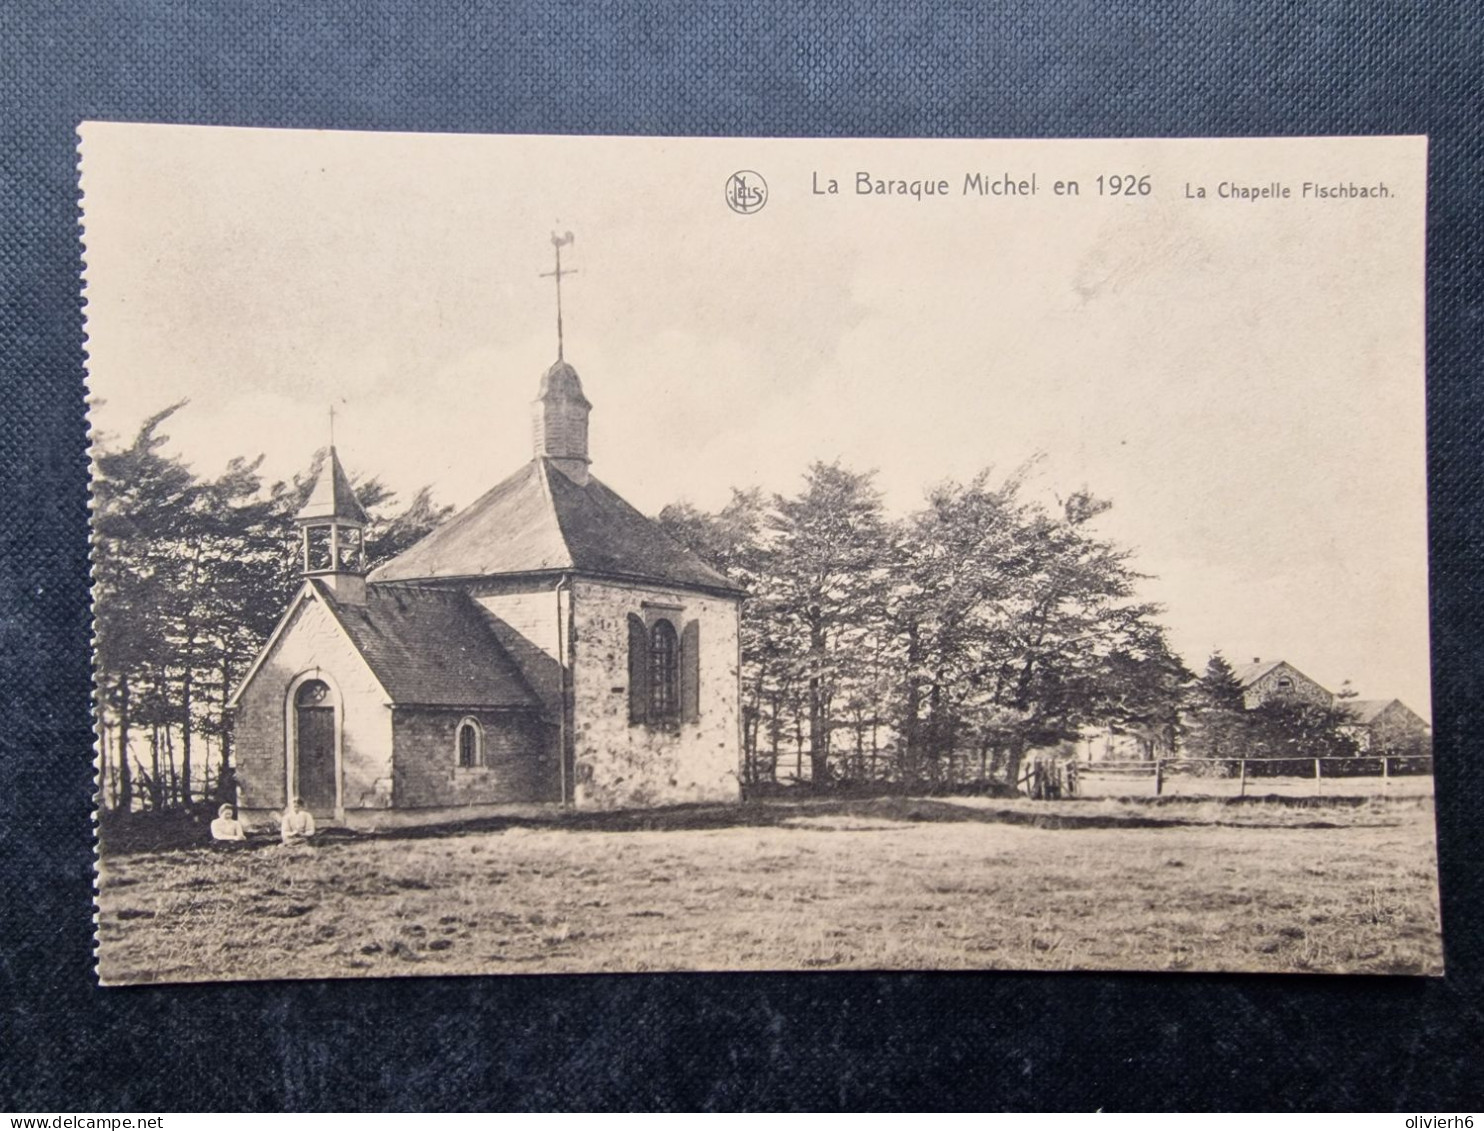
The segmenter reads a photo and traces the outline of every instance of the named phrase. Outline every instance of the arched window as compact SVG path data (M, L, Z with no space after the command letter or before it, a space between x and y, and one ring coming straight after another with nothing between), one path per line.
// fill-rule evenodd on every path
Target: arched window
M461 768L471 768L483 766L482 729L476 719L466 718L460 722L457 731L456 745L457 755L457 765Z
M669 724L675 721L696 722L700 717L700 626L698 620L686 621L683 633L677 633L674 620L656 618L647 625L644 617L630 613L627 618L629 723Z
M310 679L301 684L295 695L295 707L330 707L330 689L324 681L316 679Z
M671 719L678 716L680 706L679 683L679 644L675 628L667 619L655 620L650 632L649 679L650 704L649 716L652 721Z

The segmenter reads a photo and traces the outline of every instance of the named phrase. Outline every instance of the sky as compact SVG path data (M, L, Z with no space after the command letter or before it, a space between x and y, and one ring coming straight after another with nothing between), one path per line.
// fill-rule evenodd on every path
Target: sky
M911 510L932 484L1040 459L1031 488L1050 502L1085 486L1114 502L1098 530L1133 551L1176 647L1197 671L1216 647L1233 661L1284 658L1332 690L1348 678L1364 698L1398 698L1429 715L1423 355L1424 143L1421 139L1042 141L558 138L288 131L87 123L80 129L89 378L94 431L126 439L149 413L188 397L166 428L171 448L208 476L234 455L262 456L269 477L288 478L327 442L332 404L337 448L349 471L464 506L530 457L530 402L556 347L551 232L574 232L563 262L566 351L592 402L592 471L648 514L677 499L719 508L735 486L790 493L814 459L874 470L892 512ZM727 178L745 169L766 180L767 202L746 215L727 206ZM1387 186L1382 198L1316 200L1305 185ZM962 191L974 172L985 185L1036 179L1036 193ZM948 193L913 195L913 182L947 183Z

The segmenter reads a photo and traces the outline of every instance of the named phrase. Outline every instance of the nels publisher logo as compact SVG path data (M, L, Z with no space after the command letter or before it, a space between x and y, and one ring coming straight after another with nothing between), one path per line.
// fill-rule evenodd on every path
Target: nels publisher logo
M728 206L734 211L741 214L749 214L757 212L766 204L768 197L768 188L765 180L759 173L749 170L742 170L731 175L726 182L725 197Z

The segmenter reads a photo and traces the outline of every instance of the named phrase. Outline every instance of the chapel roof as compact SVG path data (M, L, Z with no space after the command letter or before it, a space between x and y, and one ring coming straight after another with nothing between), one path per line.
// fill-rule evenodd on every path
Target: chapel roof
M308 497L296 516L300 522L339 519L364 525L369 523L368 517L358 500L350 480L339 460L333 444Z
M463 591L409 586L367 586L365 604L340 601L328 586L311 581L395 704L454 707L539 708L540 702L499 640L482 608Z
M379 567L369 576L372 583L478 577L562 571L736 593L738 588L594 477L579 485L547 459L538 456L402 554Z

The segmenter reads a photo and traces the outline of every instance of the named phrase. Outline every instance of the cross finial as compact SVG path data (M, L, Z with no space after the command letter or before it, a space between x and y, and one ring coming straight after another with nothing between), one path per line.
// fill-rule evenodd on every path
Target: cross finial
M561 248L573 244L575 238L571 230L561 234L552 232L551 239L555 255L555 268L553 272L542 273L540 277L551 277L555 279L556 295L557 329L558 347L558 361L564 360L564 349L561 292L561 280L563 276L577 273L575 269L563 270L561 263Z
M335 411L333 403L329 408L329 427L330 445L333 449L335 441L334 431Z

